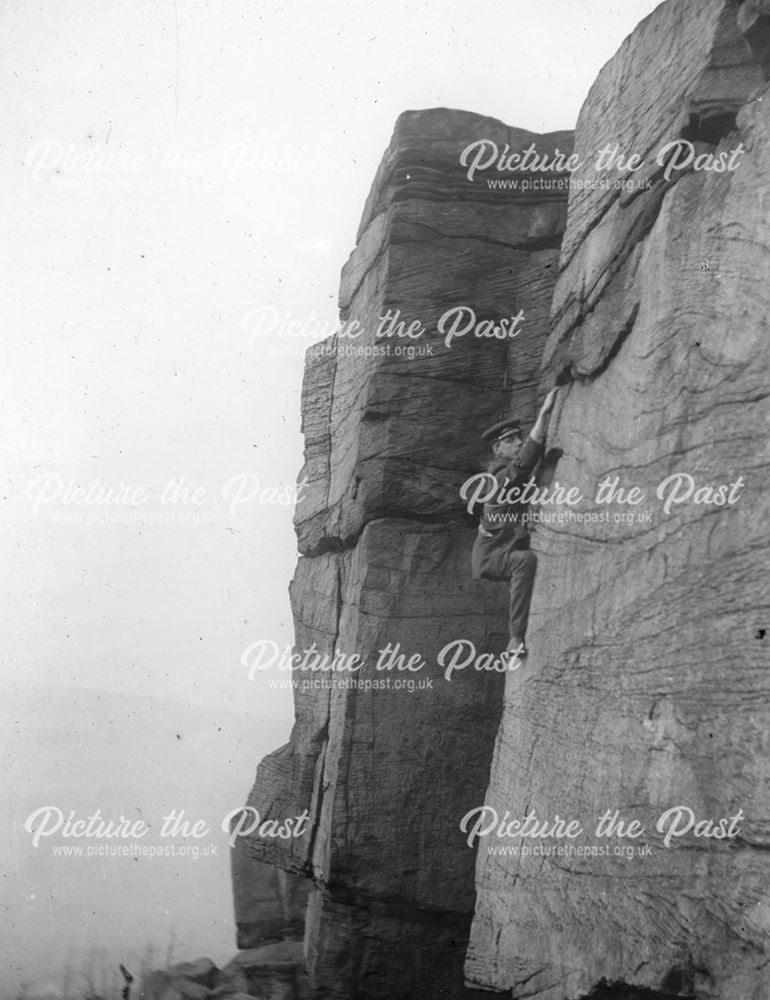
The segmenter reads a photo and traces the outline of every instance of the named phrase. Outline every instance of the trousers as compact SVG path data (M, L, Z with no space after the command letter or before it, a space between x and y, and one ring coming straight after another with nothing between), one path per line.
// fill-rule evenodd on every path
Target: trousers
M516 547L516 539L501 542L499 539L478 534L472 550L472 573L474 579L510 580L509 621L510 636L523 640L526 634L537 563L537 556L528 548Z

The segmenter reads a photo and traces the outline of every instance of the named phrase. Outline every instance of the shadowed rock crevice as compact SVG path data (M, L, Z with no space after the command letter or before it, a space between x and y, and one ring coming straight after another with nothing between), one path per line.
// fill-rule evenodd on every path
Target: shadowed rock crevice
M724 139L729 138L737 132L737 115L738 107L730 111L714 112L708 115L698 114L691 114L689 123L682 133L681 138L693 143L702 143L707 145L716 146Z
M738 13L738 26L746 39L758 63L761 67L766 80L770 78L770 4L765 0L746 0L741 6Z

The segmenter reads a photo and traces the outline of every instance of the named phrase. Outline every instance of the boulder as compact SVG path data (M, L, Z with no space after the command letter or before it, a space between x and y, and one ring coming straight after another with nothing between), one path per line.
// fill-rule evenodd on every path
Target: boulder
M209 958L202 958L195 961L176 964L167 970L168 975L174 977L191 981L209 988L216 982L218 969Z
M210 996L210 992L206 987L188 980L176 978L171 981L166 989L161 996L161 1000L206 1000Z
M203 1000L218 980L219 973L217 967L207 958L202 958L192 962L179 963L165 970L154 971L144 978L142 985L142 994L145 1000L175 1000L174 996L166 995L172 993L186 1000Z
M233 981L246 981L245 993L261 1000L305 1000L311 996L304 968L302 942L285 941L239 952L223 971Z

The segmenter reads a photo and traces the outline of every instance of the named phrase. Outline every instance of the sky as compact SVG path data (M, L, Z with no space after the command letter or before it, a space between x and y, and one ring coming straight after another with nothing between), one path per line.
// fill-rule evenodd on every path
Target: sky
M367 193L400 112L448 106L478 112L536 132L572 128L591 82L625 37L657 4L636 0L610 5L593 0L384 3L242 2L27 0L2 5L0 136L2 256L0 267L0 410L3 456L0 581L4 637L1 682L19 697L39 684L204 707L275 721L290 732L291 694L249 674L241 658L248 644L268 638L280 647L293 642L287 589L298 557L292 527L292 489L301 467L300 398L305 339L280 337L279 327L300 318L320 335L334 327L340 270L352 249ZM275 316L273 335L255 336L254 316ZM242 759L245 796L256 760ZM51 733L73 740L53 724L61 702L52 698ZM72 727L87 726L88 715L74 713ZM35 761L43 783L46 755Z

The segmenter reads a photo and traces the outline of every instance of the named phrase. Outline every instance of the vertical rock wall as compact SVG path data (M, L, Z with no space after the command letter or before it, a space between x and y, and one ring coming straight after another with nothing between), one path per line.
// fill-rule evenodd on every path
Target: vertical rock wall
M451 639L466 638L481 652L499 652L507 642L505 585L473 583L468 563L475 530L458 495L462 482L484 464L478 433L508 413L531 420L566 209L566 193L492 190L482 177L470 182L458 158L467 144L486 137L515 151L535 142L540 149L571 151L571 132L539 137L477 115L437 109L401 115L365 208L356 249L344 269L340 297L342 333L309 352L302 398L308 489L298 511L299 562L291 590L298 653L359 655L364 665L355 672L296 673L296 721L290 743L261 762L249 803L266 819L309 814L302 836L281 840L255 835L238 843L236 913L243 942L260 922L249 903L249 864L267 863L312 880L306 935L307 962L318 997L403 998L464 996L462 966L474 902L474 859L458 828L458 817L484 797L502 705L502 673L467 670L446 681L437 654ZM439 319L452 306L474 309L477 323L525 314L521 332L513 339L458 337L447 348ZM376 670L379 653L389 644L425 663L419 670ZM375 337L387 310L419 337Z
M645 20L602 71L580 114L575 149L587 165L607 143L645 159L637 178L651 183L634 191L573 188L545 361L545 381L562 372L570 378L553 419L548 445L564 452L552 475L583 493L582 512L635 512L634 521L542 523L535 538L541 566L533 607L530 667L506 681L505 705L486 802L501 817L577 818L586 832L578 839L507 839L492 833L478 840L477 905L466 967L468 983L539 1000L587 997L602 983L627 983L661 995L733 1000L765 1000L770 994L770 841L768 605L768 426L770 251L770 98L763 64L770 12L766 4L671 0ZM677 137L693 142L696 153L728 154L744 144L734 170L678 169L667 180L655 154ZM597 484L607 476L644 491L644 500L635 507L594 503ZM596 820L608 810L645 827L638 838L595 837ZM494 854L495 844L564 846L608 848L610 854ZM691 815L685 811L667 847L665 812L682 805L702 825L683 832ZM658 494L659 485L678 472L683 477L674 503L665 511L672 481ZM729 485L718 503L703 487ZM717 839L718 821L742 815ZM587 166L574 176L585 181L598 176ZM613 853L625 843L634 857Z

